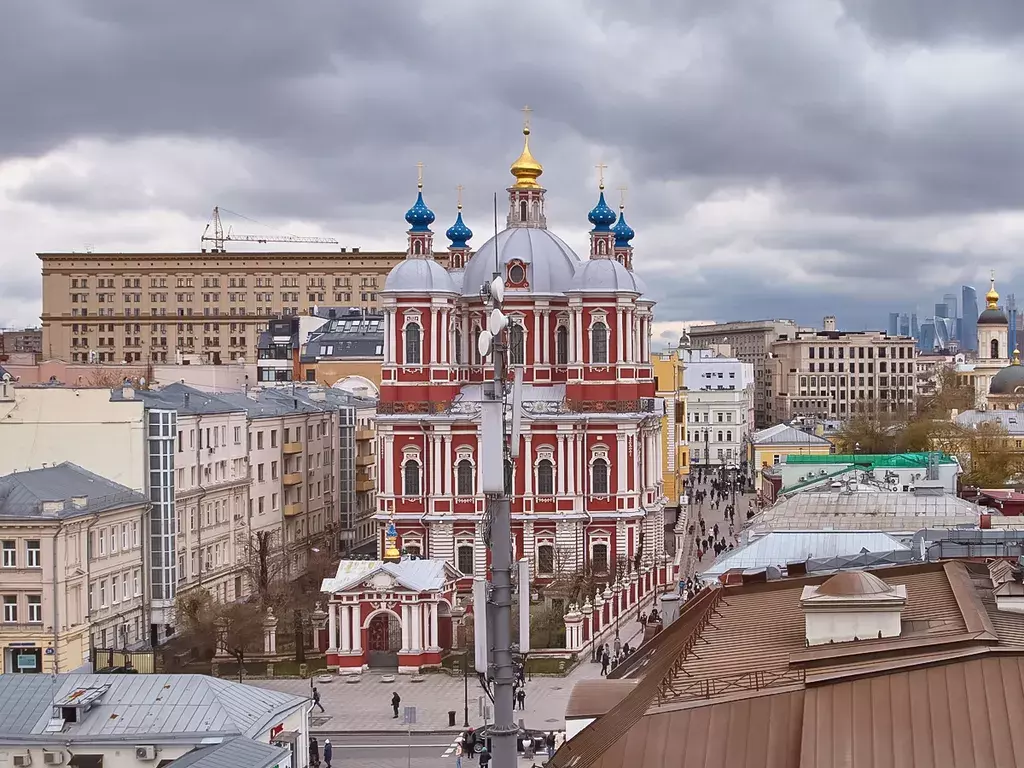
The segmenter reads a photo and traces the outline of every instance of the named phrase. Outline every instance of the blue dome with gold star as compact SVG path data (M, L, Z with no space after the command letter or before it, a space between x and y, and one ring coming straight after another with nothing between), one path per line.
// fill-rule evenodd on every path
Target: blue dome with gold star
M626 221L623 210L620 210L618 221L613 229L615 240L614 244L616 248L625 248L630 247L630 241L635 237L635 232Z
M593 232L609 232L611 225L616 222L616 215L613 209L610 208L606 202L603 189L602 190L597 205L591 210L588 216L588 220L594 225Z
M422 192L420 188L415 204L406 212L405 219L410 226L410 231L417 232L429 232L429 225L435 221L435 214L428 208L423 199Z
M460 208L455 223L445 232L446 236L451 242L450 248L468 248L468 240L472 238L473 234L472 230L463 222L461 207Z

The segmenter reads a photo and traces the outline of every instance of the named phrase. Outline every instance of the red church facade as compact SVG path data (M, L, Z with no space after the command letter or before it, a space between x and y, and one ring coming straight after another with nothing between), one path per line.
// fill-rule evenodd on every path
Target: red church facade
M514 556L530 559L532 577L542 582L562 571L583 568L613 580L617 565L653 562L664 552L664 506L660 433L662 402L656 398L649 344L654 305L632 267L632 228L605 203L602 183L599 201L588 217L592 225L590 259L582 260L546 226L545 191L537 181L543 170L530 153L528 131L523 153L513 165L506 228L473 254L461 212L448 232L451 269L434 262L431 224L435 218L420 195L408 214L408 258L391 271L382 293L385 316L384 362L378 416L380 552L384 551L384 526L393 519L402 551L448 561L464 576L456 582L459 593L470 591L473 575L484 575L489 563L478 461L479 410L483 383L494 375L489 360L478 353L477 336L488 321L480 290L497 272L504 278L510 366L524 371L520 457L506 464L506 485L512 496Z

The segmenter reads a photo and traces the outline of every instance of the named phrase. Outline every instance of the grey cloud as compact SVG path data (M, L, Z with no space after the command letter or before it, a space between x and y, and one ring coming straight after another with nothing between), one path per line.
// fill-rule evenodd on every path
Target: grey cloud
M899 2L884 0L841 0L850 18L862 25L871 33L898 41L909 40L928 41L948 39L973 40L1010 39L1020 37L1024 32L1024 5L1014 0L982 0L978 2L961 2L957 0L903 0Z

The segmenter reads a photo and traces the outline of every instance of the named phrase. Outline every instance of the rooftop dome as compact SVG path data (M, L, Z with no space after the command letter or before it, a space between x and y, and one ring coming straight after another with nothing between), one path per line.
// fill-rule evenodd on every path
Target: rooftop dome
M1016 393L1024 388L1024 368L1021 364L1019 350L1015 350L1012 364L999 371L993 378L990 384L989 395L1008 395Z
M630 247L630 241L635 237L635 232L626 221L624 214L624 210L620 208L619 218L613 229L615 236L615 248L626 248Z
M1008 325L1008 318L1001 308L987 308L978 316L977 325Z
M468 247L467 241L472 238L473 234L472 230L463 222L461 205L460 205L455 223L446 231L445 235L451 242L450 248L464 248Z
M617 293L624 292L642 295L643 289L638 283L633 274L618 261L606 258L598 258L586 261L577 270L574 278L567 292L572 293Z
M410 231L417 232L429 232L429 225L435 221L435 214L428 208L423 199L422 192L422 186L420 186L416 202L406 213L405 219L410 226Z
M863 571L844 571L826 580L819 588L816 594L837 597L847 597L888 594L894 591L892 587L874 575Z
M606 202L602 185L598 202L588 215L588 219L594 226L592 231L597 232L607 232L611 231L611 225L615 223L616 217L614 210L610 208Z
M406 293L417 293L440 292L458 293L456 286L448 272L433 259L429 258L413 258L405 259L394 267L386 278L383 293L401 292Z
M510 168L510 172L516 179L513 188L539 189L540 185L537 180L543 173L543 166L535 159L530 150L529 143L530 129L528 125L523 127L524 147L521 154Z
M481 286L492 279L495 269L495 243L497 239L499 271L503 276L509 262L520 261L526 268L526 280L529 286L528 292L535 294L562 294L568 289L581 262L579 258L566 243L545 228L512 227L503 231L483 244L470 259L466 267L462 295L478 297ZM509 288L512 293L523 289Z

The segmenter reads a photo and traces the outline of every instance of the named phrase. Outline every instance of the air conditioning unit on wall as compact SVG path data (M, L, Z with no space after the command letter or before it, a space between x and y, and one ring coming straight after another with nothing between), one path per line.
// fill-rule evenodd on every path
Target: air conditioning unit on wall
M136 746L135 749L136 759L142 761L152 761L156 759L156 747L152 745L146 745L144 746Z

